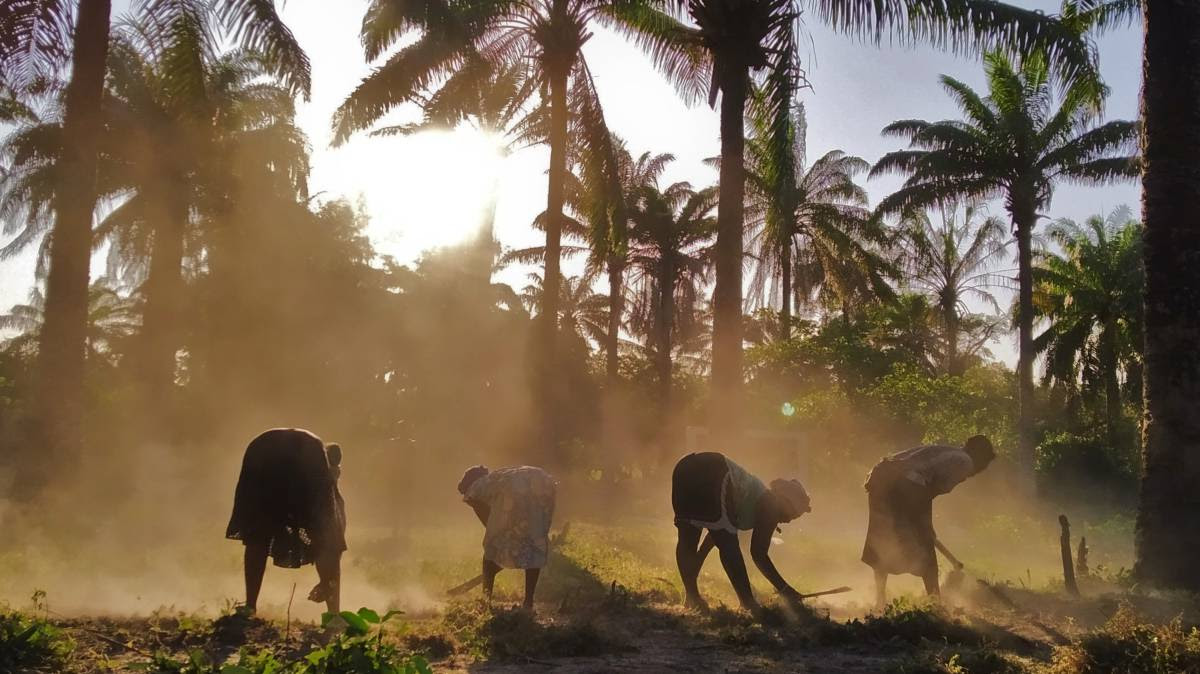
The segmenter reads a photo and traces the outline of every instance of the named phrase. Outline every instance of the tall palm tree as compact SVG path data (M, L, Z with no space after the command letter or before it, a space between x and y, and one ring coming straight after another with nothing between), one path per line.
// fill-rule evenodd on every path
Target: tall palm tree
M290 92L264 69L262 55L245 49L218 56L206 14L180 13L166 26L132 24L120 27L111 44L107 125L114 141L106 144L115 174L102 182L114 188L123 188L131 196L97 225L97 237L114 239L113 251L145 271L142 347L137 353L146 394L161 400L172 388L181 333L185 257L198 258L202 219L220 216L233 184L253 169L282 176L280 193L305 198L308 167L307 142L294 124L294 104Z
M57 73L70 63L70 78L64 98L60 178L62 189L56 190L53 208L55 219L48 254L45 323L38 352L34 415L44 445L41 463L56 453L80 446L82 416L81 397L86 335L87 295L92 244L91 225L97 199L96 174L101 127L100 113L109 43L111 0L12 0L0 8L0 80L18 89L43 75ZM310 67L306 56L277 14L273 0L215 0L211 5L230 32L233 42L262 51L269 67L307 98L310 88ZM139 13L164 23L183 6L197 4L202 0L143 0L136 5ZM32 466L27 492L44 478L43 468Z
M595 113L600 110L582 48L591 36L591 24L600 19L646 36L658 46L660 55L678 51L670 42L655 38L652 31L668 29L675 23L640 0L619 3L608 0L539 0L521 3L454 3L438 0L410 6L386 0L373 0L364 17L361 35L367 60L374 60L411 29L422 33L416 42L400 50L358 85L334 116L335 143L344 142L351 134L368 126L395 107L448 79L455 71L479 59L501 67L524 66L524 78L542 90L544 111L538 134L550 145L545 233L545 285L540 332L543 343L543 394L554 400L551 394L555 305L559 298L561 240L569 163L568 154L573 107ZM606 128L588 124L589 133L575 140L603 144L610 140ZM583 121L595 121L595 115L587 115Z
M1097 357L1106 402L1108 441L1115 446L1119 443L1119 423L1123 416L1119 372L1138 371L1142 340L1142 306L1143 283L1141 224L1131 220L1128 209L1116 209L1108 217L1094 216L1081 225L1069 220L1058 220L1049 230L1049 237L1063 249L1062 255L1046 251L1037 254L1033 272L1035 316L1049 322L1046 330L1034 339L1034 351L1046 355L1046 376L1073 386L1079 375L1077 366L1081 357L1090 352Z
M1033 452L1032 303L1032 235L1041 211L1049 205L1055 184L1062 181L1102 184L1136 176L1139 166L1133 154L1139 131L1135 122L1113 121L1096 126L1093 111L1092 83L1085 80L1070 84L1055 108L1054 83L1044 58L1031 53L1018 68L1006 57L993 51L984 58L989 92L986 98L956 79L943 75L942 84L966 115L965 121L953 120L932 123L921 120L897 121L883 129L885 135L908 138L912 149L886 154L872 169L871 176L895 172L909 175L901 190L880 202L879 213L902 213L952 199L985 199L1002 196L1015 232L1018 251L1019 311L1019 428L1021 461L1031 470Z
M716 206L716 188L695 191L687 182L678 182L661 190L655 185L644 187L631 207L632 220L630 265L632 272L631 283L635 298L630 322L633 333L646 335L653 348L662 409L669 415L672 408L672 361L673 335L676 329L687 333L696 321L701 297L701 287L710 263L711 243L717 226L712 212Z
M111 40L109 71L102 113L104 125L96 185L98 195L116 205L97 226L93 236L94 246L110 240L110 271L141 287L144 312L140 347L133 352L140 379L150 397L161 400L173 384L183 301L185 259L200 256L200 218L217 210L230 185L253 168L285 175L293 193L303 195L308 166L306 141L291 121L295 110L290 92L268 76L261 54L241 49L217 56L208 16L201 6L193 13L179 12L167 26L127 21L117 28ZM0 255L16 254L50 229L53 197L59 189L61 124L50 121L20 127L3 145L12 172L0 183L0 210L23 225Z
M720 94L721 165L714 295L713 394L722 400L714 425L717 435L732 440L738 425L737 402L742 380L741 351L742 279L745 179L745 148L744 121L752 74L766 72L771 91L770 99L776 108L790 107L799 72L794 26L804 6L814 9L819 18L839 31L880 42L886 36L904 41L929 43L964 53L1000 48L1013 55L1043 49L1049 53L1056 70L1071 77L1093 70L1089 47L1075 29L1051 17L993 0L718 0L689 0L666 3L670 12L685 12L696 26L696 37L666 24L652 34L661 42L697 45L704 54L685 59L672 50L651 51L657 63L686 99L694 100L703 95L706 82L710 106Z
M752 135L747 142L747 206L751 230L750 249L755 261L748 303L752 309L762 302L772 306L778 297L780 309L779 335L785 339L790 335L793 299L806 301L821 287L843 296L891 295L885 276L892 270L877 250L886 237L880 221L871 220L866 192L853 179L870 168L867 162L836 149L806 166L806 122L801 104L783 109L787 117L779 123L759 111L771 112L771 106L761 106L762 93L757 92L749 116ZM798 248L807 252L801 284L794 275L801 260L794 254Z
M982 205L949 203L937 206L940 221L935 225L926 209L905 217L902 236L899 242L906 284L932 298L939 312L946 350L944 361L947 374L960 375L967 367L960 350L960 339L963 333L963 319L968 318L969 310L966 301L970 299L983 302L999 313L1000 307L993 293L995 288L1005 285L1004 280L993 272L1000 258L1007 250L1007 236L1004 222L995 216L977 219L983 212Z

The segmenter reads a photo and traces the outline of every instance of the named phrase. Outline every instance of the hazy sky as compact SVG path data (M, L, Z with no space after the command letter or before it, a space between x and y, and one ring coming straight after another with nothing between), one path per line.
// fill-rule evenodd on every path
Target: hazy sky
M545 205L547 150L528 148L502 160L495 156L486 137L465 131L408 138L356 138L338 150L329 148L331 114L372 66L364 62L357 35L366 0L290 0L282 12L313 64L313 100L299 107L299 121L313 144L311 191L329 197L364 198L373 222L369 231L380 252L410 261L428 247L455 242L476 225L492 184L498 185L497 236L505 247L533 246L540 236L528 224ZM945 119L958 114L936 79L943 72L983 89L982 69L976 60L958 58L925 48L874 47L833 33L812 16L807 21L803 62L812 88L802 93L808 112L808 154L814 159L830 149L841 149L872 162L901 143L880 137L879 130L893 120L904 118ZM635 156L643 151L671 152L678 158L664 177L667 181L688 180L701 187L716 182L716 173L700 162L718 153L718 115L706 106L685 107L637 49L611 33L599 29L583 51L592 69L609 125L626 139ZM1109 35L1100 42L1101 69L1113 92L1107 106L1107 119L1131 119L1136 115L1140 70L1140 32L1136 27ZM1134 184L1099 188L1059 187L1049 214L1080 219L1125 203L1137 209L1139 188ZM24 301L32 279L32 261L20 259L0 263L0 307ZM899 185L899 177L868 181L872 204ZM1017 4L1053 13L1059 4L1054 0L1018 0ZM397 111L394 120L411 120L417 116L416 108ZM502 280L520 284L522 272L513 271ZM114 14L127 11L128 1L116 0ZM1004 215L997 205L991 213Z

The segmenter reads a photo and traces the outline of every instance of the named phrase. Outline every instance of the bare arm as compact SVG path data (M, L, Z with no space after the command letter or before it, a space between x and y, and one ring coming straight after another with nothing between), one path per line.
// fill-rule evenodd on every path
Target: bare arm
M760 571L775 588L780 593L786 595L795 594L795 590L786 582L776 568L769 556L771 541L779 522L778 518L775 514L771 495L767 495L760 501L756 510L755 527L752 535L750 548L753 561Z

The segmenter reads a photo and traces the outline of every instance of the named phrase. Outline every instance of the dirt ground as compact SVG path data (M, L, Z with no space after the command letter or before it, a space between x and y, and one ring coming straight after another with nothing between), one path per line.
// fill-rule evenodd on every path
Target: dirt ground
M1124 604L1148 620L1167 621L1177 618L1196 623L1197 607L1191 600L1129 593L1095 584L1082 599L1057 593L1005 588L998 594L983 585L968 584L966 591L948 597L941 609L901 602L889 616L873 616L856 607L816 605L802 616L776 606L761 621L721 606L708 615L687 611L675 603L625 592L613 585L608 595L575 604L543 602L535 618L500 601L490 609L477 599L462 600L410 620L387 635L403 649L424 653L438 672L814 672L1037 671L1049 662L1055 649L1104 624ZM241 647L272 649L281 660L297 659L329 637L313 622L288 622L226 615L215 620L188 616L159 614L143 618L50 618L76 641L73 672L126 672L160 652L181 659L198 649L216 663L235 657Z

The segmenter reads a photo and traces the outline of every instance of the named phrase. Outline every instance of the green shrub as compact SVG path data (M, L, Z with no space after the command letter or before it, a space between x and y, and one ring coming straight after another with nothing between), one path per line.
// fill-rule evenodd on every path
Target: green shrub
M44 620L14 612L0 611L0 672L60 672L74 649L74 643L61 630Z
M1078 501L1094 503L1097 494L1110 494L1112 502L1106 505L1115 506L1128 505L1136 492L1139 467L1135 447L1126 446L1112 447L1102 432L1076 433L1063 431L1047 435L1036 448L1035 468L1041 493L1058 502L1073 502Z
M306 655L295 671L298 674L339 674L350 672L357 674L432 674L428 663L423 656L402 654L392 643L384 641L385 623L403 612L391 610L381 617L376 611L363 607L358 612L342 611L339 615L324 614L322 622L327 628L337 617L346 623L344 631L324 647L315 650Z

